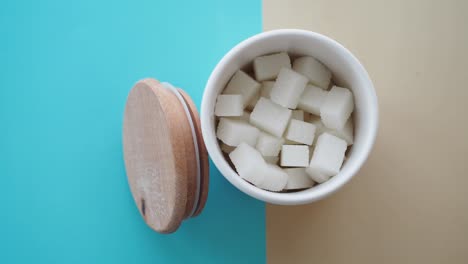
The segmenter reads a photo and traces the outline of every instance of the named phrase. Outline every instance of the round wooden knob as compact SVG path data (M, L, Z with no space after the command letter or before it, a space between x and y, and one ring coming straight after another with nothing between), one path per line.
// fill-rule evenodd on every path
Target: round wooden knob
M208 191L208 175L209 169L207 152L202 139L199 115L190 97L182 90L169 87L153 79L144 79L136 84L129 93L124 115L123 130L123 145L125 165L129 184L133 197L142 217L149 226L160 233L170 233L175 231L184 219L198 215L202 210L206 202Z

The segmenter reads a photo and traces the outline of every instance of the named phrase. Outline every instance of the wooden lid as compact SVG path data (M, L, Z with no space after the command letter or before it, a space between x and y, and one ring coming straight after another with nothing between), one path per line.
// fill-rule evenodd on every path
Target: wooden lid
M202 210L206 202L208 191L208 155L202 139L199 115L193 102L187 94L181 90L153 79L144 79L136 84L129 93L124 115L123 132L123 146L125 163L128 180L133 197L142 217L149 226L160 233L170 233L175 231L184 219L198 215Z

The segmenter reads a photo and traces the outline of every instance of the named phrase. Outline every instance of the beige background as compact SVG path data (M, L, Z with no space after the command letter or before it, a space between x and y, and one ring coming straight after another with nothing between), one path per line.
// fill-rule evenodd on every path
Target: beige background
M264 29L289 28L303 28L323 33L341 42L357 56L368 70L378 93L380 112L380 127L375 147L368 161L357 176L334 196L310 205L293 207L267 206L267 263L468 263L468 106L468 1L380 1L366 0L342 1L318 0L308 1L264 0Z

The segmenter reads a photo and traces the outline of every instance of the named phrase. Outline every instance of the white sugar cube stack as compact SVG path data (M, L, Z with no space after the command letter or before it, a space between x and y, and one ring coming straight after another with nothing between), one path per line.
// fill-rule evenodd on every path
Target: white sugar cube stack
M327 129L327 132L340 138L344 139L347 143L348 146L352 145L354 142L353 120L351 116L350 117L345 124L343 128L344 129L337 130Z
M294 120L304 121L304 117L306 113L303 112L305 111L299 110L292 110L291 118L290 121L289 126L291 125L291 121ZM297 144L301 144L299 143L294 141L286 138L286 135L285 138L285 144L292 145ZM287 128L285 133L287 134L288 128Z
M279 73L275 83L272 88L270 97L272 101L286 108L295 109L306 86L308 81L306 77L288 68L282 68Z
M279 166L272 164L267 164L263 169L262 173L263 171L264 176L263 181L257 186L259 187L266 190L273 191L280 191L284 189L288 181L288 174L282 170Z
M223 92L225 94L233 94L242 95L243 101L243 106L247 106L248 104L254 97L258 92L261 86L260 84L247 74L239 69L230 80Z
M311 85L307 85L304 92L301 97L298 104L298 108L313 114L316 115L320 115L320 109L323 102L328 93L329 92L319 87Z
M229 154L229 156L239 176L257 186L262 183L265 176L264 171L264 167L266 167L266 163L260 153L255 149L249 145L245 143L241 143L236 149Z
M267 163L266 162L258 151L247 144L241 143L236 149L229 154L229 156L237 171L240 177L257 186L266 190L275 191L281 191L286 186L288 179L288 174L276 165Z
M299 143L301 143L307 145L312 145L314 138L315 134L316 126L313 124L298 120L292 119L289 124L286 135L286 139Z
M220 142L220 150L228 155L239 176L259 188L270 191L297 191L313 187L316 184L321 184L338 174L345 160L345 152L354 142L354 127L351 115L354 109L354 101L352 91L346 88L331 85L332 73L318 60L309 56L298 57L292 64L289 56L285 51L256 58L252 63L255 79L239 69L229 81L222 94L218 96L214 112L219 121L216 134Z
M348 89L336 86L333 86L326 96L320 108L320 115L325 126L329 128L338 130L343 129L344 126L354 109L354 103L353 96L350 90Z
M282 137L283 134L287 126L291 116L291 110L283 107L275 103L268 99L261 97L257 103L250 116L250 123L254 125L260 129L265 131L277 137Z
M328 89L331 79L332 75L330 70L325 67L321 62L314 58L310 56L306 56L298 58L294 61L293 65L293 69L299 73L305 76L309 79L309 82L315 85L324 89Z
M281 166L288 167L306 167L308 166L309 156L309 150L308 146L304 145L283 145L282 147L281 154L281 158L280 160Z
M237 146L243 142L254 147L256 145L257 139L260 133L259 129L241 120L230 119L228 118L221 118L218 125L217 132L217 136L221 141L230 146Z
M319 137L310 162L309 166L306 171L315 182L322 183L338 173L342 165L347 145L346 141L328 133L323 133Z
M278 156L279 153L284 142L284 138L278 138L267 133L263 132L261 132L259 136L257 141L256 148L263 156Z
M243 114L243 100L241 95L219 95L215 106L215 115L219 117L236 116L242 116Z
M307 173L306 174L305 168L285 168L284 170L288 175L288 181L285 187L286 190L304 189L309 188L314 186L315 182L311 179Z
M291 68L291 62L289 56L286 52L281 52L274 54L268 55L255 58L253 62L253 66L256 80L259 81L273 80L277 77L279 72L281 68L285 67L286 68Z
M308 121L316 126L316 130L314 142L314 145L317 139L322 133L326 132L333 135L343 139L346 141L348 146L353 145L354 141L353 120L351 116L344 125L343 129L337 130L330 129L325 126L321 120L319 116L311 115L308 120Z

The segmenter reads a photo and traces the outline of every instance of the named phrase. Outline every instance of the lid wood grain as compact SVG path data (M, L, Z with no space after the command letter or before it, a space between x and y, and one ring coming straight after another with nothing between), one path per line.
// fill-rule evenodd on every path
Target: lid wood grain
M186 93L181 92L191 115L187 116L182 104L174 93L166 88L159 81L152 79L144 79L136 84L129 93L124 115L123 138L124 158L128 180L133 197L141 215L149 226L160 233L170 233L175 231L180 225L183 219L190 217L194 206L198 205L195 215L200 213L205 203L208 190L208 156L201 137L200 124L199 118L193 103ZM195 148L190 125L188 118L192 118L196 132L201 163L197 166ZM201 172L199 200L196 200L197 184L197 170L200 165Z

